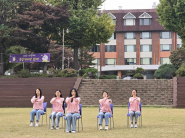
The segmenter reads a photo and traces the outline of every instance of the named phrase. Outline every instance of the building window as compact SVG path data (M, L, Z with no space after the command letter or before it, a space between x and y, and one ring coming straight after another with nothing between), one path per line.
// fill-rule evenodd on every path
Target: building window
M172 45L166 44L162 44L164 45L160 45L160 51L172 51Z
M100 58L96 59L91 62L94 63L96 65L100 65Z
M160 32L160 38L163 39L170 39L171 37L171 32Z
M116 65L116 59L112 58L113 59L109 58L106 58L105 61L105 65Z
M127 39L135 39L136 37L135 38L135 33L131 32L127 32L129 33L125 33L124 38Z
M168 58L160 58L161 64L171 64L170 59Z
M117 71L105 71L104 74L107 75L117 75Z
M116 33L113 33L110 39L108 40L115 40L116 38Z
M152 63L152 58L142 58L140 59L141 65L151 65Z
M140 52L152 52L152 46L150 45L141 45Z
M93 46L95 47L91 48L89 52L100 52L100 46Z
M124 25L127 26L134 26L135 24L135 19L124 19Z
M125 45L125 52L136 52L136 46L134 45Z
M182 46L182 44L177 44L177 48L183 47Z
M140 25L151 25L151 19L140 19Z
M136 65L136 58L125 58L125 65Z
M177 33L177 39L181 39L179 35Z
M116 52L116 45L105 45L105 52Z
M140 35L140 39L151 39L151 32L141 32Z

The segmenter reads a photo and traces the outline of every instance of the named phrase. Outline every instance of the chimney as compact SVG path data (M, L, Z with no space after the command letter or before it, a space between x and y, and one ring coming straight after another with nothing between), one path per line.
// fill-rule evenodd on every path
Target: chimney
M122 10L122 6L119 6L119 10Z
M156 9L157 7L156 2L154 2L152 6L152 9Z

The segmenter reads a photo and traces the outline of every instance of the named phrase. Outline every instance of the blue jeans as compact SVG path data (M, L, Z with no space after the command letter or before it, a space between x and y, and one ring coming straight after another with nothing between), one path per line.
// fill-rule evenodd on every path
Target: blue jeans
M108 126L109 124L109 116L112 115L110 112L106 112L105 114L102 112L100 112L99 115L99 125L102 125L103 119L104 117L105 119L105 125Z
M76 123L77 117L80 117L80 114L78 113L67 113L66 117L67 119L67 131L71 131L71 123L72 125L72 131L76 131Z
M52 112L51 117L51 124L53 128L54 126L54 121L56 117L56 126L59 127L59 124L61 115L63 115L63 113L61 112Z
M131 111L129 111L130 117L131 122L133 122L133 117L135 114L135 121L137 124L138 117L140 113L140 111L135 111L137 112Z
M45 113L44 112L43 110L39 110L33 109L30 113L30 122L33 122L34 121L34 117L36 114L36 121L39 122L41 114Z

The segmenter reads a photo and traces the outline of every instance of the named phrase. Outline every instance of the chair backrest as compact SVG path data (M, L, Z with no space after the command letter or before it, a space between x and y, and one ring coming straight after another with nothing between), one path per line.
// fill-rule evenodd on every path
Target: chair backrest
M113 104L111 102L110 107L113 115ZM101 104L99 104L99 111L100 113Z
M140 111L141 112L142 105L140 101L139 105ZM128 102L128 114L129 112L130 102L129 104Z
M82 115L82 104L79 104L79 109L81 117Z
M43 104L44 112L48 111L47 110L47 102L44 102Z

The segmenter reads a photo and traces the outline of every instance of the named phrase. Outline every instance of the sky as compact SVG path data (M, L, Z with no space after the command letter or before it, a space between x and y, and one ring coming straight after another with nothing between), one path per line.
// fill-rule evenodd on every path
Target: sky
M152 6L155 1L157 5L159 4L159 0L107 0L99 7L103 10L118 10L119 8L119 6L122 6L123 11L125 9L152 9Z

